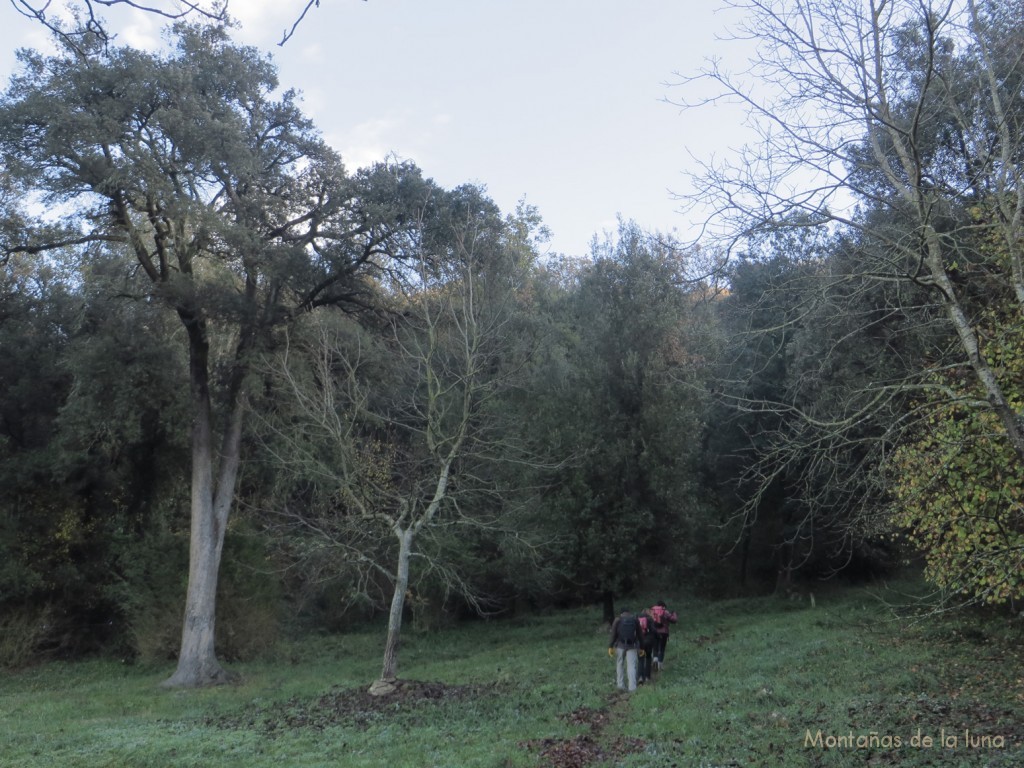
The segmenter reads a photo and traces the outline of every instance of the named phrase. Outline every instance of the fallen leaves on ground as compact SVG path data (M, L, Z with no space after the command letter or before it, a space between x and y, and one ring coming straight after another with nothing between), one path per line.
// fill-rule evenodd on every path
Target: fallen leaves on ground
M258 730L269 735L289 730L306 729L322 730L332 726L354 726L363 730L377 720L401 714L407 714L438 703L491 695L498 689L492 685L450 685L438 682L399 680L393 693L386 696L373 696L364 689L335 689L315 698L295 698L266 705L254 704L237 713L208 717L205 724L229 730L242 729Z

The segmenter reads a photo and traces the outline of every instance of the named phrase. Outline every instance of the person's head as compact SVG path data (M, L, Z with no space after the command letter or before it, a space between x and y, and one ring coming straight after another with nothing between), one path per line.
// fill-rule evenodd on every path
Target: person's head
M625 607L621 608L620 613L622 615L628 615L630 612L628 608Z
M666 603L663 601L658 601L655 605L659 607L666 608L667 607Z

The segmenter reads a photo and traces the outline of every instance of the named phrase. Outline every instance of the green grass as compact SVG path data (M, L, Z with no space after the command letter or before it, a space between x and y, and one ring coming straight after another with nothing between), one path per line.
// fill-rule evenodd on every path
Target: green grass
M962 616L899 622L871 590L836 589L817 595L817 607L767 598L708 603L681 599L671 603L682 617L670 639L666 669L655 683L627 697L613 691L614 664L606 655L606 636L595 610L579 610L520 620L473 623L432 635L407 634L400 659L403 679L445 684L420 687L431 696L370 702L362 693L378 672L381 633L376 630L340 636L308 638L281 649L276 659L232 666L243 681L236 685L197 691L165 691L157 686L173 670L100 661L48 664L0 677L0 765L21 767L306 766L477 766L481 767L618 765L627 766L1024 766L1024 669L1021 664L1022 621ZM979 747L964 743L964 729L989 742ZM911 742L917 734L934 739L930 749ZM939 742L943 731L958 744Z

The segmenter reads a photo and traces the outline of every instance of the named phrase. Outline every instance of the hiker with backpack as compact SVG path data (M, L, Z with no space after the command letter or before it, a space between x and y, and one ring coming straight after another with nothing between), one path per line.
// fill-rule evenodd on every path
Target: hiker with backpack
M644 608L637 617L639 626L641 652L638 661L638 684L642 685L652 679L652 662L657 641L657 637L654 627L654 621L649 608Z
M656 638L652 662L653 666L661 670L664 664L666 647L669 635L669 624L678 622L678 614L674 611L669 611L664 601L660 601L650 608L650 613L653 619Z
M620 614L612 623L609 647L609 655L614 655L616 662L616 685L619 690L635 691L637 687L637 668L638 656L642 652L641 648L639 623L638 618L627 609L623 608Z

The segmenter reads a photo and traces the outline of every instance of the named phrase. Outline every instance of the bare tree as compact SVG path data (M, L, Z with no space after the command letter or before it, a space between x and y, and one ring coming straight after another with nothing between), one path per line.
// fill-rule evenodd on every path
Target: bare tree
M282 417L265 419L277 464L318 487L320 504L304 501L282 511L300 529L327 543L337 556L371 574L384 575L392 588L381 675L370 691L381 696L394 690L404 607L411 591L415 563L441 577L447 587L482 610L482 594L436 550L422 547L424 537L454 528L456 542L481 531L527 553L536 547L509 517L514 493L502 488L488 468L502 462L530 460L503 427L499 399L522 363L524 348L515 327L515 258L501 234L501 219L485 220L472 213L452 225L448 242L440 242L423 228L419 269L391 286L396 304L383 349L372 352L360 335L320 318L313 341L304 350L292 349L271 368L271 376L287 400ZM384 561L379 539L392 536L391 563ZM365 590L373 575L358 578Z
M710 210L705 233L716 236L731 253L748 249L756 238L790 229L824 228L845 238L858 263L842 275L818 272L818 297L861 296L868 286L901 286L919 305L893 305L894 310L937 312L955 345L921 361L917 375L867 384L830 414L803 410L798 403L751 400L739 404L750 412L785 413L793 427L771 456L772 468L762 465L761 487L787 470L816 463L826 475L829 452L868 438L858 431L867 420L887 413L895 393L939 391L943 385L928 373L958 368L971 373L971 386L948 388L947 396L993 413L1018 459L1024 459L1024 415L981 340L987 335L977 310L980 301L996 301L1024 309L1021 236L1024 195L1021 172L1024 149L1021 41L1022 4L977 0L725 0L743 19L734 37L758 46L748 69L734 74L717 60L679 83L690 94L711 86L712 96L680 100L680 105L696 111L719 100L741 103L755 137L734 159L706 162L690 178L690 189L680 197L694 210ZM792 329L809 320L832 322L808 309L785 320ZM983 242L999 249L1001 255L982 264Z

